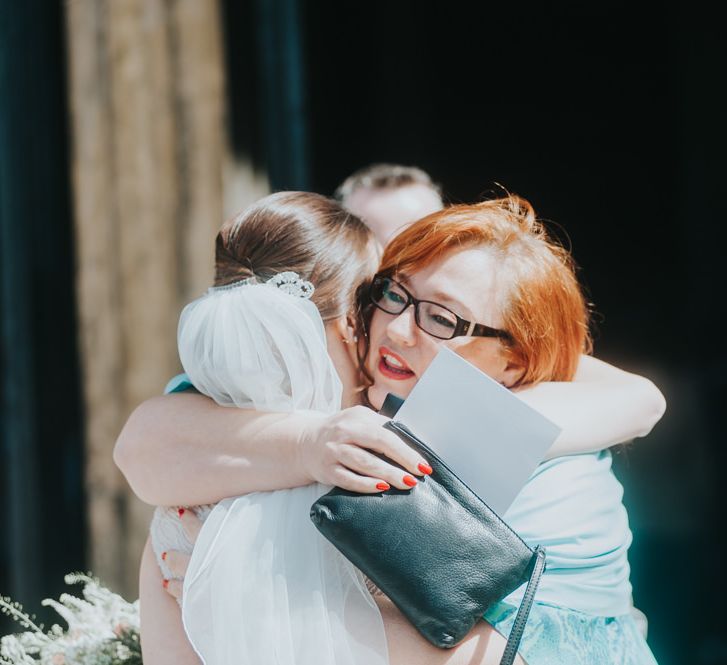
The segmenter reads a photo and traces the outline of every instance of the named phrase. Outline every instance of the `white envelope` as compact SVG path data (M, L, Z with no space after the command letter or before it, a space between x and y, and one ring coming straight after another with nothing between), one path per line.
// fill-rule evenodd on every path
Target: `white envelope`
M562 430L522 401L513 393L451 350L442 348L416 385L393 419L405 425L442 458L455 473L499 515L504 514Z

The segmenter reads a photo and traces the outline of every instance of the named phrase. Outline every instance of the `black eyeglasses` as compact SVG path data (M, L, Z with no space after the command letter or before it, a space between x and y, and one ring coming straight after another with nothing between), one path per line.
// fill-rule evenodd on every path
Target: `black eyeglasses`
M415 307L415 322L420 329L438 339L446 340L461 336L495 337L510 341L511 337L507 332L484 325L465 320L444 306L434 302L415 298L403 285L392 279L384 276L376 275L371 284L369 291L370 300L377 308L389 314L399 315L411 305Z

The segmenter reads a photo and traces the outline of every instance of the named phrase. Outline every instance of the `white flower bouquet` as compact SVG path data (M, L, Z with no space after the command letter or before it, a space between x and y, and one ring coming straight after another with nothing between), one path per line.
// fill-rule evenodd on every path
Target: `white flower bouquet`
M0 611L16 620L27 631L0 638L0 664L11 665L138 665L142 663L139 635L139 602L129 603L120 596L103 587L97 579L87 574L74 573L65 576L66 585L84 583L82 599L70 594L62 594L59 600L45 599L42 604L53 608L69 624L66 630L56 624L47 632L35 623L32 616L23 611L23 607L7 598L0 597Z

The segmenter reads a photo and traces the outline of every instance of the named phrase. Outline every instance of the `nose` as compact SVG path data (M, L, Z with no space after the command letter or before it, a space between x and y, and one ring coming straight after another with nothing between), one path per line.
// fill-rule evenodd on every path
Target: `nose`
M416 345L416 327L414 306L410 306L398 315L394 316L388 324L386 329L387 335L393 342L409 347Z

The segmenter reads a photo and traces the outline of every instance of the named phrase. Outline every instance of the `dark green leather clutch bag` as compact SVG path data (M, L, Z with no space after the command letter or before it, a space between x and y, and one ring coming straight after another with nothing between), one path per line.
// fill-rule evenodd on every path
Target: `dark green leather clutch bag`
M433 467L433 475L422 478L412 490L391 489L383 493L366 495L335 488L316 501L311 508L311 519L323 535L386 594L427 640L440 648L451 648L460 642L490 606L528 581L528 586L501 662L511 663L515 655L545 561L543 548L531 549L516 533L458 478L442 459L401 424L390 420L385 426L422 454Z

